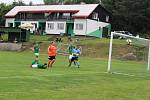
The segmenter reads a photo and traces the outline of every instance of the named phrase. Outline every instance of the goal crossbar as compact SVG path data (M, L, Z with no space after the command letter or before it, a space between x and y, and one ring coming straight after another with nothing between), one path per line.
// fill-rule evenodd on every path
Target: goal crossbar
M147 70L150 71L150 40L146 39L133 36L123 34L119 33L111 33L110 41L109 48L109 56L108 61L107 72L111 72L111 66L112 60L111 62L112 58L112 48L113 44L112 46L113 40L113 36L115 35L124 37L131 38L141 41L144 41L146 45L147 44L149 46L148 57L148 59Z

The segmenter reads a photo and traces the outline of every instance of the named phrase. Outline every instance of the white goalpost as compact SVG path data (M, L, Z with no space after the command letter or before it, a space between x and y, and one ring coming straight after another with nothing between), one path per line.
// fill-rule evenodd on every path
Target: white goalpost
M129 45L133 45L134 45L134 48L136 48L136 46L134 44L140 43L139 44L139 45L143 45L147 48L146 49L145 51L144 50L141 50L143 54L144 53L146 51L145 55L147 56L146 60L148 60L144 62L146 62L147 69L144 69L148 71L146 72L150 71L150 40L146 39L133 36L131 36L119 33L111 33L109 48L109 54L108 61L107 72L114 72L112 71L113 67L112 64L112 60L114 60L112 56L113 52L113 47L114 37L119 36L117 37L122 37L126 38L121 40L124 41L126 40L124 39L130 39L125 42L132 42L134 43L132 44L129 43ZM119 58L118 56L118 58L121 64L121 61L125 61L124 60L120 60L121 58L121 57ZM140 52L139 54L137 53L137 55L133 55L136 57L138 55L143 56L142 55L142 54L140 55ZM137 62L139 63L141 61L137 60L137 61L135 60ZM130 69L130 68L132 69L136 67L133 67L131 68L131 66L128 70ZM131 61L129 60L130 61L126 62L124 63L128 63ZM115 62L114 66L117 66ZM118 54L119 56L122 54ZM120 65L121 67L123 66L121 65ZM132 62L133 63L134 63L134 61ZM127 46L129 47L131 46ZM122 48L121 46L120 48ZM135 65L131 65L133 66ZM124 54L125 56L125 53Z

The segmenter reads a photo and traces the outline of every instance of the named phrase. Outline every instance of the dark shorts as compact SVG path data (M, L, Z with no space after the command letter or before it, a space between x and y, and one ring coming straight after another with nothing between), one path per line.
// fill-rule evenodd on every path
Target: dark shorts
M49 56L48 59L51 60L56 59L55 56Z
M40 69L46 69L47 68L46 64L39 64L38 67Z
M71 61L73 61L78 60L78 56L73 56L71 59Z

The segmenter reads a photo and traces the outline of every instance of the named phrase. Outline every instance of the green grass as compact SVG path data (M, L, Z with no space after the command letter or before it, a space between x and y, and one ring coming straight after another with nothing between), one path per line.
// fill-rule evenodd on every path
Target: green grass
M123 61L116 60L112 63L112 67L113 67L112 71L126 73L131 74L136 76L131 76L115 74L106 73L107 67L107 60L109 43L109 39L102 39L94 38L94 40L90 38L79 38L79 42L76 42L77 45L81 45L83 49L82 56L80 58L81 68L70 67L70 68L67 67L68 63L68 56L57 56L56 62L51 70L49 69L32 69L29 67L31 63L34 58L33 54L29 48L34 42L42 42L40 45L40 61L43 63L47 62L47 48L49 44L49 40L54 38L50 36L35 36L31 35L31 41L22 44L28 47L25 51L19 52L4 52L0 51L0 100L149 100L150 97L149 94L150 89L149 84L150 84L149 73L146 73L146 65L142 62L127 61ZM114 40L113 42L115 47L117 47L115 54L122 50L126 47L125 40ZM63 37L63 43L67 43L67 37ZM76 40L76 37L72 39ZM118 48L121 48L118 52Z
M149 100L150 96L149 97L150 86L149 88L150 81L149 77L129 76L114 74L105 73L107 68L107 60L103 59L82 57L80 58L81 68L77 68L73 67L69 68L67 66L68 62L67 60L68 56L57 56L57 60L52 69L31 69L29 66L31 62L34 57L31 51L24 52L0 52L0 100ZM47 62L47 56L45 52L40 55L41 62ZM123 63L128 65L129 63ZM120 66L117 63L116 66Z

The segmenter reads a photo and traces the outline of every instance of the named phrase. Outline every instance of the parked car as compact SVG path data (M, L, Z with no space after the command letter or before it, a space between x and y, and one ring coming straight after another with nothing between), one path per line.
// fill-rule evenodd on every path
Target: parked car
M143 38L147 39L150 39L150 36L146 36Z

